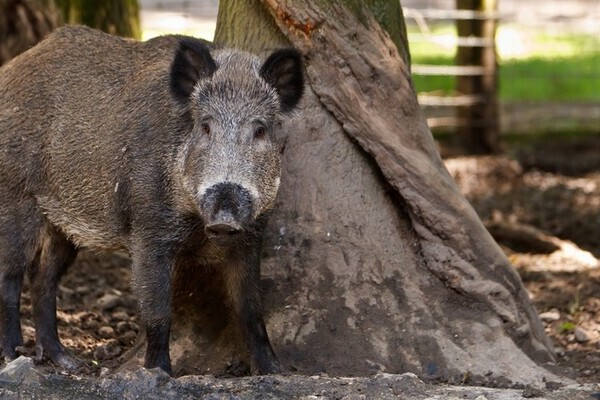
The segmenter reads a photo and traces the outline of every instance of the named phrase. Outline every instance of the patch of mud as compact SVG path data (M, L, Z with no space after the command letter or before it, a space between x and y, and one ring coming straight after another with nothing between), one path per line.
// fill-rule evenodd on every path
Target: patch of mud
M413 374L378 374L372 377L359 378L318 376L283 376L279 375L226 379L221 379L210 376L184 376L174 380L162 371L141 369L103 379L77 378L55 374L37 377L32 373L33 363L22 357L14 362L20 364L22 375L30 378L11 380L4 371L0 371L0 395L4 399L37 398L64 400L87 399L91 400L110 399L155 399L159 400L178 399L233 399L238 400L271 399L325 400L330 399L353 400L375 399L382 400L403 398L412 400L455 399L499 400L520 399L535 397L570 400L589 399L597 393L599 385L575 385L559 388L494 389L490 388L425 384Z

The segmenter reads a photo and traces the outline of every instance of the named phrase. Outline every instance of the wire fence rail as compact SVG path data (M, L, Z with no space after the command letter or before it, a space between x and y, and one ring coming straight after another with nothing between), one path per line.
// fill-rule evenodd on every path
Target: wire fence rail
M459 1L413 0L401 0L407 25L416 26L416 32L410 31L409 42L418 49L433 49L431 54L423 54L425 59L431 59L432 65L418 60L411 68L418 84L428 87L427 91L418 91L418 98L431 128L437 131L460 133L469 128L492 126L497 120L497 128L503 133L559 132L563 131L600 133L600 67L600 3L596 0L574 0L567 2L556 0L544 0L541 8L541 2L524 2L520 0L501 0L498 10L458 10ZM497 50L503 60L494 77L481 64L471 63L460 65L460 60L440 62L440 58L448 59L448 51L464 52L468 46L473 53ZM486 79L492 86L496 78L496 96L491 100L496 108L496 117L480 112L465 116L465 109L480 108L491 98L484 94L460 90L458 81ZM474 24L483 23L490 18L499 29L498 42L493 37L485 38L481 35L460 33L460 23ZM502 102L500 92L498 76L502 77ZM456 30L448 31L447 27L453 25Z
M429 30L427 21L453 21L456 25L458 33L455 44L457 48L456 65L435 65L413 64L411 68L413 74L427 76L451 76L456 78L456 91L454 95L442 96L427 94L419 94L419 103L425 107L450 107L456 109L456 116L432 117L427 119L430 127L451 127L456 129L467 151L475 153L492 153L500 151L499 136L499 128L497 70L495 35L497 23L500 18L495 0L456 0L456 9L447 9L427 8L423 9L403 8L405 19L413 19L420 28L422 35L416 39L434 41L435 37Z

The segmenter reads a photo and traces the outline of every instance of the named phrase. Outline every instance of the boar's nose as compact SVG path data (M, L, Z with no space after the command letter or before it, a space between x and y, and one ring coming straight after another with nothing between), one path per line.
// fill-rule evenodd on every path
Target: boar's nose
M228 182L221 182L208 188L201 199L201 206L205 222L205 232L208 237L220 240L225 240L232 239L242 233L245 225L249 223L252 215L253 199L248 190L237 184Z
M215 220L205 226L205 232L208 237L211 238L223 240L232 239L241 234L243 230L239 223L235 221L233 216L227 211L220 212Z

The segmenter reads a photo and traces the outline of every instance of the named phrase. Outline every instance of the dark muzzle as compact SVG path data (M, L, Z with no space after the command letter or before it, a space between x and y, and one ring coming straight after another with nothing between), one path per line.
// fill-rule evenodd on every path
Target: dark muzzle
M242 234L245 226L249 223L252 215L253 200L251 195L248 190L237 184L231 183L218 183L207 189L201 201L201 206L205 221L205 232L208 238L222 242L233 241Z

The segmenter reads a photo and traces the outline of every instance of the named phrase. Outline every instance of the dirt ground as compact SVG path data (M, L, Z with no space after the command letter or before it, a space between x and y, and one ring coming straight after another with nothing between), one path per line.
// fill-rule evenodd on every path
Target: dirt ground
M446 160L448 167L465 193L518 270L556 348L558 364L580 382L600 382L600 267L597 260L600 256L600 134L586 138L542 140L511 147L507 156L455 158ZM90 374L95 375L113 371L121 364L120 356L131 348L140 329L135 300L129 288L130 273L127 259L119 256L98 255L82 251L77 261L61 282L58 303L59 333L65 345L91 365ZM35 352L29 295L26 290L23 296L22 318L25 344L20 350L23 355L34 356Z
M540 138L508 147L507 156L489 157L459 157L446 159L447 167L490 231L518 271L539 313L547 333L554 343L558 364L580 382L600 382L600 252L600 134L582 137Z

